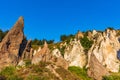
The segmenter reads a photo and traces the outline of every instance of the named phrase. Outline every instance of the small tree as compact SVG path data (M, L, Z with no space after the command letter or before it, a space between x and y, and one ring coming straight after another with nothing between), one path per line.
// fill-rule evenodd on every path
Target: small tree
M84 36L84 37L80 39L81 44L84 48L86 52L86 49L88 51L91 47L93 43L94 42L90 40L86 37L88 36Z

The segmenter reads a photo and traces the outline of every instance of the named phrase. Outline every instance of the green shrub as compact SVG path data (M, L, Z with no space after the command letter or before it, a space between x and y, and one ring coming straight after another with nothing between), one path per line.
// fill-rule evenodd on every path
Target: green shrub
M5 76L7 80L23 80L23 79L19 77L16 73L16 68L12 66L9 66L5 68L0 72L0 75Z
M25 66L27 67L31 65L31 60L24 60L25 62Z
M14 74L16 70L15 67L11 66L9 66L5 68L0 72L0 76L1 75L8 77L12 75L10 74Z
M26 80L40 80L40 78L38 76L34 75L29 75Z
M65 48L65 47L64 45L61 49L59 46L59 49L61 53L61 54L64 58Z
M84 37L80 39L80 42L82 46L83 46L86 51L88 51L91 47L93 43L94 42L90 40L86 37L88 36L84 36Z
M4 37L5 37L8 32L8 30L6 31L2 31L0 28L0 43Z
M104 76L103 79L104 80L120 80L120 75L112 75L108 76Z
M87 76L87 69L83 68L83 69L79 67L73 66L69 67L68 70L70 70L70 71L78 76L84 80L93 80Z
M75 37L76 36L71 34L69 35L61 35L60 38L61 41L67 41L68 44L72 38L73 40Z
M12 75L8 77L7 80L22 80L24 79L16 75Z

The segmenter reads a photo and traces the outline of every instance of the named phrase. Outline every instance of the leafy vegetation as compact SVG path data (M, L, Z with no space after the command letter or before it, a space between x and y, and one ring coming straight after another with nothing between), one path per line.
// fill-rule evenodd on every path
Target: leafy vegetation
M41 40L36 39L32 40L32 43L30 44L35 45L43 45L45 41L49 44L55 43L54 42L54 40L47 40L45 39Z
M108 27L107 29L114 30L116 30L112 27Z
M81 78L67 70L61 67L60 67L56 69L56 72L61 76L63 80L81 80Z
M65 47L64 45L61 49L59 46L59 49L61 53L61 54L64 58L65 48Z
M28 80L41 80L39 79L41 78L35 75L31 75L31 74L25 79ZM40 79L42 80L44 80L44 79Z
M2 40L8 32L8 30L6 31L2 31L0 28L0 43Z
M7 80L23 80L23 78L19 77L16 73L16 68L12 66L11 66L4 68L0 73L1 76L5 76Z
M61 41L68 41L69 43L70 40L75 38L75 35L69 34L71 35L61 35L60 38Z
M84 37L80 39L81 45L84 47L85 51L88 51L91 47L93 43L93 41L92 41L87 38L87 36L84 36Z
M74 66L72 66L67 69L81 78L81 79L86 80L93 80L87 76L87 69Z
M104 76L103 79L104 80L120 80L120 75L112 75L108 76Z
M25 62L25 66L27 67L31 65L31 60L24 60Z

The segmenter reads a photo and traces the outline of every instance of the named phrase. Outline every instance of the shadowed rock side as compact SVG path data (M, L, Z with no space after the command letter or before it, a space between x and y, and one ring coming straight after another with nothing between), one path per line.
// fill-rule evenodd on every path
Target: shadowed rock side
M91 58L90 59L88 71L87 70L88 76L89 76L95 79L96 80L102 80L102 76L104 76L108 73L106 69L104 69L106 68L102 66L102 65L97 59L94 54L91 54Z
M23 52L25 47L22 46L21 48L22 43L23 45L23 40L25 40L24 33L23 34L24 22L23 17L20 17L12 29L9 31L0 44L0 68L4 67L5 66L12 65L10 64L14 65L18 65L17 64L19 60L19 56L20 58L22 54L22 51L19 50L23 50ZM27 44L27 41L26 42ZM21 49L22 48L24 49Z

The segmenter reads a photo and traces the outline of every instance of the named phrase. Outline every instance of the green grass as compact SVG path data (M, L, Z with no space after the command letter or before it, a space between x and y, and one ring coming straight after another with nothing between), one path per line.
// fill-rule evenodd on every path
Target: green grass
M25 61L25 66L27 67L31 65L31 60L27 60L29 59L23 61Z
M120 80L120 72L118 73L110 73L112 74L108 76L104 76L103 79L104 80Z
M72 66L67 69L81 78L81 79L86 80L93 80L87 76L87 69L74 66Z
M5 68L0 72L1 77L2 76L3 76L8 80L24 80L16 74L16 68L12 66L10 66Z

